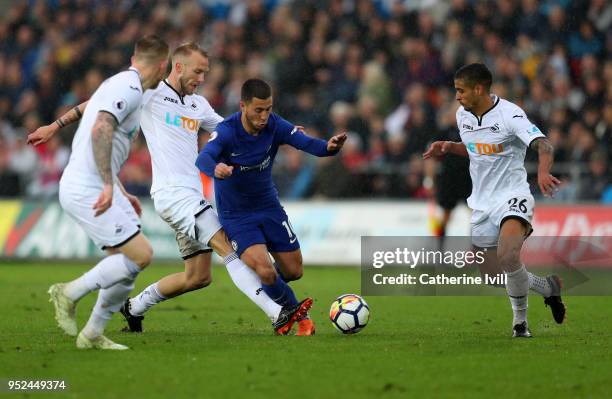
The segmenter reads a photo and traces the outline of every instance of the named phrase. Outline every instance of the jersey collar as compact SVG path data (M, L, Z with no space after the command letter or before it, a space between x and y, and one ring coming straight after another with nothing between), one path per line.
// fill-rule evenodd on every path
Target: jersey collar
M469 112L476 117L478 123L478 127L482 125L482 121L485 115L495 108L498 104L500 102L500 98L497 96L493 94L491 96L494 101L493 105L487 110L479 117L477 115L470 111Z
M163 83L165 84L179 97L179 101L180 99L182 105L185 105L184 98L184 96L182 95L170 85L166 78L165 80L164 78Z

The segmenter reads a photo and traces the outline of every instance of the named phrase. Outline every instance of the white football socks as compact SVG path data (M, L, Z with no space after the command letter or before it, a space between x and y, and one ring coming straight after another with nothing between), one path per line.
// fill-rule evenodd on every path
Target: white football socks
M535 275L528 271L529 284L529 288L545 297L548 297L552 295L552 288L546 278Z
M527 320L528 297L529 285L529 276L523 264L521 267L515 271L511 272L506 272L507 280L506 288L513 310L513 325L519 324Z
M232 280L237 287L270 318L271 322L275 322L282 308L282 307L271 299L263 290L261 280L253 270L241 261L235 253L233 253L224 258L227 270Z
M134 286L134 279L126 279L99 291L98 298L88 321L82 331L87 338L92 339L102 335L107 324L110 320L113 314L119 310L129 295Z
M146 288L138 295L130 299L130 313L134 316L141 316L149 309L153 306L157 304L166 300L167 298L160 293L157 281Z
M134 280L141 270L137 265L124 255L120 253L108 256L104 258L91 269L78 278L66 284L64 290L64 294L70 299L75 302L80 299L88 293L95 290L108 288L120 281L125 280Z
M544 297L548 297L552 295L552 288L546 278L538 276L528 271L527 270L529 286L529 289L536 292ZM495 283L487 283L491 286L500 288L504 288L505 286L502 282L501 284Z

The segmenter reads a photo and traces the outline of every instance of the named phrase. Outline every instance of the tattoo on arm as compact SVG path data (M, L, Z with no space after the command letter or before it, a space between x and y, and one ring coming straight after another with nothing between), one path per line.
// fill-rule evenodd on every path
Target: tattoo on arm
M554 148L550 142L547 138L538 138L531 143L531 148L535 150L539 153L552 154L554 153Z
M114 131L117 126L117 122L114 116L106 112L100 111L98 114L92 130L92 145L95 162L100 176L104 184L113 184L111 162L113 134Z
M78 120L82 117L82 112L80 107L86 107L87 101L70 110L63 115L55 121L61 129L62 128Z

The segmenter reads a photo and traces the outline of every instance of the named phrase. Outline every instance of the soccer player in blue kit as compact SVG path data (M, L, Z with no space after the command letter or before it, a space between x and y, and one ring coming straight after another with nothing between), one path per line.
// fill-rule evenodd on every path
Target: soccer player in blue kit
M234 249L244 263L253 269L261 279L263 291L281 305L298 304L294 293L286 282L299 279L303 275L302 255L297 237L279 200L277 191L272 180L272 165L280 145L287 144L316 156L323 157L337 154L347 138L346 133L333 136L328 142L306 135L301 129L272 112L273 100L271 88L264 80L250 79L243 84L241 91L240 111L218 124L205 147L198 156L196 164L201 171L214 179L216 203L221 223ZM315 331L314 323L307 317L298 322L298 335L313 335ZM275 260L278 272L270 259L269 252Z

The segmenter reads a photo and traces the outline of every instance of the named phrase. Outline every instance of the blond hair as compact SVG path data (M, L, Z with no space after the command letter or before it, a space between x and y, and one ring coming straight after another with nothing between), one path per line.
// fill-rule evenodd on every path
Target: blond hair
M188 42L180 45L174 50L172 54L172 59L174 63L175 57L186 57L190 55L195 52L199 53L201 55L206 58L208 58L208 53L203 49L197 43L193 42Z
M156 62L168 57L169 48L167 43L157 35L147 35L138 40L135 45L134 51L134 55L136 59L147 62Z

